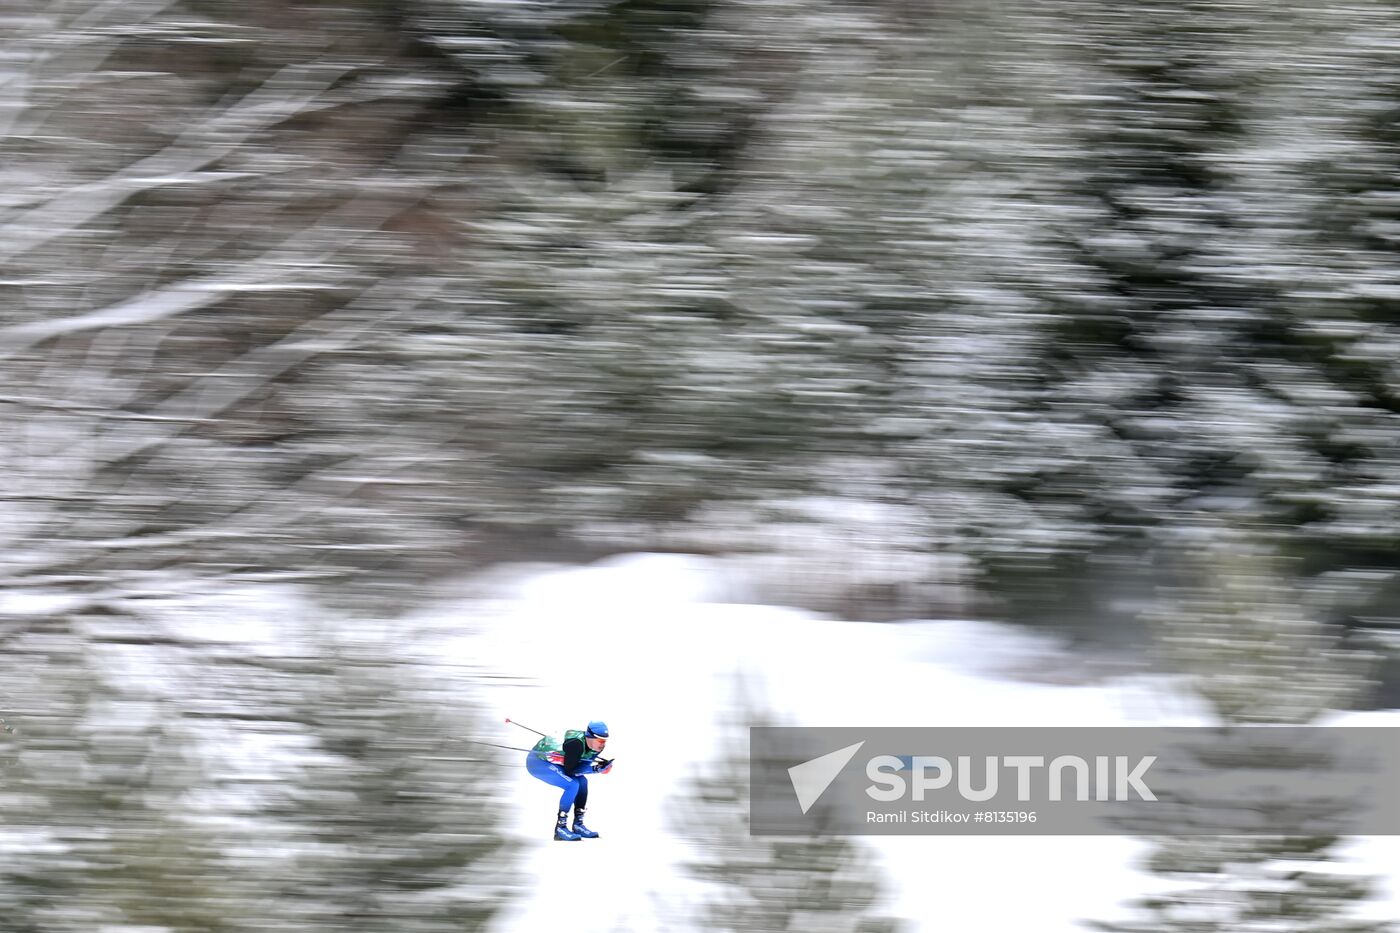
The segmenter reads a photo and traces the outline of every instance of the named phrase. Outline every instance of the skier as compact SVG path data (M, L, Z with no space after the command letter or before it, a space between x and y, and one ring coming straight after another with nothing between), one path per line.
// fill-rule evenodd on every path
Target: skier
M599 757L606 744L609 732L605 722L596 720L588 723L585 730L566 730L563 742L551 736L543 736L530 751L527 760L527 770L532 776L562 789L553 839L557 841L575 841L585 838L597 838L599 834L589 829L583 822L588 793L587 775L593 773L608 773L613 761ZM572 827L566 825L571 805L574 811Z

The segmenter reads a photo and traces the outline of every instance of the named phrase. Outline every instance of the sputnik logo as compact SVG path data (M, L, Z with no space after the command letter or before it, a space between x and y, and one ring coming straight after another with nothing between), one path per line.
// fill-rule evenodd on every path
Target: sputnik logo
M789 776L803 814L811 808L863 745L865 740L804 762L788 769Z

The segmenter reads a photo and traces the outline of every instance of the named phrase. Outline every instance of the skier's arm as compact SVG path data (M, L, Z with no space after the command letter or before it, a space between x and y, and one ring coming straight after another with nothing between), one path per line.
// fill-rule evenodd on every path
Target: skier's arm
M585 747L582 739L568 739L563 744L564 759L562 766L564 773L571 777L577 776Z

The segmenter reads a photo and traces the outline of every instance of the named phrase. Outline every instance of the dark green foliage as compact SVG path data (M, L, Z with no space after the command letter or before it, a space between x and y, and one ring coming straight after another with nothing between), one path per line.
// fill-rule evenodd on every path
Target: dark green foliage
M1329 596L1292 587L1280 572L1281 564L1256 536L1220 531L1180 557L1196 584L1164 593L1153 620L1173 669L1183 672L1220 725L1310 724L1327 711L1347 707L1367 686L1363 658L1340 651L1309 614ZM1123 924L1094 923L1096 929L1126 933L1217 930L1323 931L1377 933L1394 930L1392 923L1357 919L1356 909L1375 894L1373 880L1346 867L1345 839L1334 836L1271 836L1155 837L1141 867L1173 884L1171 890L1134 901L1143 919ZM1249 768L1327 767L1302 748L1290 749L1286 759L1266 742L1251 746L1249 732L1241 732L1226 761L1218 761L1219 748L1197 756L1201 766ZM1264 816L1276 821L1314 820L1347 802L1343 799L1300 799L1273 800ZM1203 808L1202 820L1217 820L1238 814L1240 800L1193 799L1186 813Z
M810 928L855 933L898 933L905 925L880 913L886 890L868 851L857 840L843 837L768 838L750 835L748 821L748 727L771 724L751 705L739 705L714 768L697 779L676 802L675 828L697 848L697 858L685 867L690 874L710 885L698 903L692 905L696 929L735 932Z
M164 929L176 933L250 933L271 928L309 933L353 930L446 933L486 929L508 898L513 851L497 829L497 764L453 749L452 737L470 732L476 716L453 677L396 657L404 645L370 636L322 635L285 617L277 654L254 650L237 640L155 636L200 626L180 612L156 608L139 617L78 612L48 621L47 630L13 639L3 671L6 684L17 691L12 765L4 771L0 899L8 929L30 933L76 933L105 925ZM271 613L292 608L282 596L254 587L252 592L184 603L184 611L212 617L254 604Z
M68 28L59 20L32 25L34 80L6 149L13 194L0 225L8 304L6 402L28 428L8 463L31 523L19 522L27 574L94 568L123 573L174 558L218 573L273 566L322 574L336 593L403 601L418 582L523 537L609 547L749 547L767 514L807 495L898 510L899 526L863 543L899 567L957 563L962 585L1029 615L1048 593L1094 592L1124 552L1144 553L1207 513L1269 523L1311 570L1393 565L1400 507L1388 478L1400 427L1388 240L1394 103L1384 43L1346 40L1346 24L1311 11L1258 4L1010 4L995 9L783 0L534 4L417 0L390 13L375 3L315 5L291 20L274 4L116 5L114 33L77 20L105 50L109 80L80 81L84 60L43 60L43 37ZM150 311L117 328L100 323L131 304ZM56 165L36 140L52 136L69 159ZM1381 32L1392 15L1377 6L1362 17ZM1076 596L1057 615L1098 611Z

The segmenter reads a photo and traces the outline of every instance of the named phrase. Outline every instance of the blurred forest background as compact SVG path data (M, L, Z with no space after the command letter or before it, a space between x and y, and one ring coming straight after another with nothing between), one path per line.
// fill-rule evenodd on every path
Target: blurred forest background
M389 618L424 600L435 581L495 562L668 549L718 554L756 568L760 597L866 619L990 614L1130 642L1163 640L1185 671L1234 670L1229 640L1262 638L1304 666L1358 631L1384 630L1400 603L1400 8L1389 2L1030 0L343 0L61 0L0 8L0 701L12 726L0 871L0 911L13 931L327 929L459 930L490 919L494 893L460 881L462 869L504 863L478 761L434 759L452 702L414 702L431 684L398 636L360 636L355 622L307 622L275 658L225 657L182 630L178 597L299 579L341 620ZM258 776L239 856L179 827L229 780L196 747L235 733L303 748L294 774ZM1303 720L1318 708L1375 700L1364 675L1347 674L1322 693L1271 667L1270 694L1217 702L1227 718ZM130 671L135 649L187 671L177 696ZM1268 604L1249 626L1224 624L1251 604L1199 609L1232 586ZM1163 583L1193 594L1142 617ZM291 875L256 855L260 846L298 855ZM231 903L272 883L294 898ZM435 833L457 813L471 831ZM253 902L300 911L262 918Z

